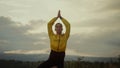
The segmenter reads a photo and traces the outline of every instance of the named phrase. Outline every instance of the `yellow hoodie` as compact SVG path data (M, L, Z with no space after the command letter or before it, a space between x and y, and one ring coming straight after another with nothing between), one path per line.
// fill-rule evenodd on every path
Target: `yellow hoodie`
M50 40L50 44L51 50L58 52L65 52L66 47L68 38L69 38L70 32L70 25L68 21L66 19L62 18L61 19L66 28L66 30L65 34L58 35L53 33L52 27L54 23L58 18L56 17L54 18L53 19L49 21L48 26L48 33Z

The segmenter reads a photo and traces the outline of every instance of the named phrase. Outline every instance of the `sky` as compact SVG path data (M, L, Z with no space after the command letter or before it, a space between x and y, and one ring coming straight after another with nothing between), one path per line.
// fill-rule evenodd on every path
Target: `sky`
M50 44L47 32L47 24L52 18L57 16L58 10L61 10L61 16L68 20L71 25L71 29L70 38L68 39L66 53L67 51L67 55L91 56L100 57L115 57L119 55L120 55L120 0L0 0L0 53L7 54L39 54L48 53L50 49ZM60 18L55 22L61 22ZM65 32L65 29L62 31Z

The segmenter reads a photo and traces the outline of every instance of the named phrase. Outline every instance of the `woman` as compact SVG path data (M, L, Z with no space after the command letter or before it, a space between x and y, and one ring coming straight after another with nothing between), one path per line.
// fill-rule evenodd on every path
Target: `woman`
M58 16L53 18L52 21L51 19L49 23L48 21L48 33L50 41L50 45L51 49L50 55L47 61L44 62L37 67L39 68L54 68L52 67L57 68L64 68L64 60L66 47L68 38L69 38L70 32L70 25L68 21L61 16L60 11L58 12ZM55 29L56 33L55 35L52 29L52 27L55 22L58 18L60 18L65 26L66 27L66 31L63 35L62 33L63 27L61 23L56 23L55 25Z

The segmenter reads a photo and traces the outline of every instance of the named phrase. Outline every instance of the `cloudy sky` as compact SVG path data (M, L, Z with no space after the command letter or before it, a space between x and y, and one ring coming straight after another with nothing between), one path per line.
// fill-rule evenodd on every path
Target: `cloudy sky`
M60 8L61 11L61 15L69 21L71 25L71 35L68 41L67 50L67 54L73 55L88 56L107 57L115 57L119 55L120 55L120 0L0 0L0 53L11 54L37 54L46 53L46 51L50 50L49 47L49 39L47 33L47 24L50 19L57 16L57 13ZM59 19L55 22L61 22Z

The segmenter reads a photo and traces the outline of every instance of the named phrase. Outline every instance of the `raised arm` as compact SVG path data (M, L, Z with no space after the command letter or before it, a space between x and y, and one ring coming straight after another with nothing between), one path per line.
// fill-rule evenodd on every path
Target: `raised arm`
M66 30L65 34L67 38L69 38L70 32L70 24L69 23L65 18L61 17L60 19L61 19L66 28Z
M52 27L54 23L58 18L59 17L55 17L49 21L48 24L48 34L50 38L54 33L52 29Z
M70 33L70 24L66 19L61 16L60 10L59 9L58 16L62 21L66 28L66 30L65 34L67 38L69 37Z

